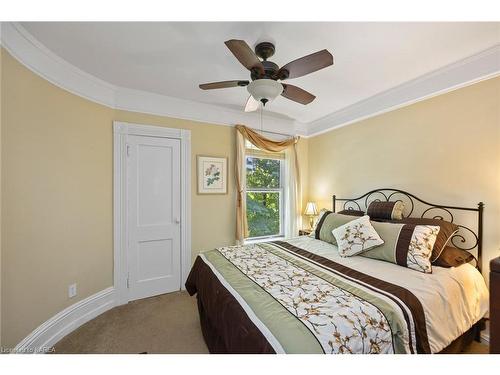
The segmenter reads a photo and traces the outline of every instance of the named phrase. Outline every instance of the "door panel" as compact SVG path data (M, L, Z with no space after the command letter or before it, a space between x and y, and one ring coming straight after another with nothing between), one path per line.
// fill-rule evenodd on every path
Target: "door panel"
M173 241L169 239L163 240L140 241L138 247L138 251L141 255L138 259L138 264L137 268L138 280L144 281L145 280L151 280L163 277L165 275L172 275L173 259Z
M138 225L143 226L173 223L172 210L172 195L173 193L171 185L172 175L172 147L162 147L140 144L137 145L138 183Z
M139 299L180 289L181 272L180 237L180 141L166 138L139 136L129 136L128 141L129 154L128 159L128 214L129 300Z

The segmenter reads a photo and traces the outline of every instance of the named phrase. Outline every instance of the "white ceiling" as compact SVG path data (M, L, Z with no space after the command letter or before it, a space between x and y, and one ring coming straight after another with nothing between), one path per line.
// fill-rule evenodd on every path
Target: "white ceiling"
M55 23L51 22L35 23L23 22L22 26L35 38L53 52L82 70L114 85L159 94L232 108L243 108L248 94L245 88L236 88L208 91L198 89L198 83L237 79L249 79L249 73L232 55L223 42L229 39L244 39L252 47L259 41L269 40L276 44L276 54L270 59L280 66L301 56L326 48L334 55L335 66L289 81L318 96L314 103L304 106L280 97L268 106L268 110L303 123L311 122L398 85L494 46L500 42L499 23L331 23L279 22L146 23L129 22L115 23Z

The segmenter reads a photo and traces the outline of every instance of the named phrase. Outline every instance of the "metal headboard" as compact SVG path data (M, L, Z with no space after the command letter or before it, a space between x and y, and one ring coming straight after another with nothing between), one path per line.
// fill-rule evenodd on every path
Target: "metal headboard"
M402 201L405 205L404 217L411 217L430 218L454 222L455 218L452 212L461 211L467 211L477 213L477 226L476 231L467 226L458 224L459 230L451 239L451 243L457 248L471 252L477 249L477 268L481 272L482 264L482 246L483 216L484 202L479 202L477 208L449 206L428 203L412 194L399 189L385 188L370 191L357 198L337 198L336 195L332 195L333 203L333 212L336 212L337 204L343 202L342 207L343 210L350 209L365 211L372 201ZM420 209L420 213L415 216L410 216L417 211L417 205Z

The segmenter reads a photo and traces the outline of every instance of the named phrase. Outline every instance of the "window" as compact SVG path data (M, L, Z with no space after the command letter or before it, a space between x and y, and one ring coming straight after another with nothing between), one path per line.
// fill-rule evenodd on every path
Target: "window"
M270 237L283 235L283 179L284 160L279 155L260 153L253 150L249 150L246 159L246 212L250 239Z

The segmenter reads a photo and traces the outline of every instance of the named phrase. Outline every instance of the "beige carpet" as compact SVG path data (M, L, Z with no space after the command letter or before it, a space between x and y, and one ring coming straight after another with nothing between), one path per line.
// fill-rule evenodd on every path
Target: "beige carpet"
M112 309L85 324L58 342L55 346L55 353L139 353L143 352L154 353L208 353L201 331L195 297L190 297L186 292L177 292L135 301Z
M55 345L55 353L156 353L209 353L203 339L200 327L195 297L190 297L186 292L176 292L136 301L114 308L85 324L64 338ZM488 346L473 342L464 353L475 354L487 354Z

